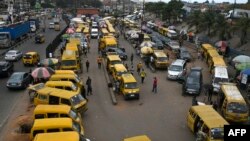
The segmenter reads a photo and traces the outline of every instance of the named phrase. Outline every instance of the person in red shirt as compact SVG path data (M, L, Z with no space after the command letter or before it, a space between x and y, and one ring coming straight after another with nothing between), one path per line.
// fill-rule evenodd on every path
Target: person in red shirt
M152 92L157 93L157 78L155 76L153 82L153 87Z

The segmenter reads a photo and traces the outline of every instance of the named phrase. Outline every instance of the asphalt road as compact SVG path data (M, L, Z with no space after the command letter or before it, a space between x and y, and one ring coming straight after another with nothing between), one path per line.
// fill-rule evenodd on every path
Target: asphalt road
M1 106L0 113L0 130L8 118L9 115L12 111L14 107L16 108L20 108L19 107L15 107L15 105L17 102L17 100L23 95L28 93L25 93L25 90L11 91L7 89L6 84L8 78L0 78L0 91L1 89L0 96L0 108ZM46 52L45 50L48 44L60 33L59 31L55 31L52 29L46 29L46 32L44 33L45 37L45 43L41 44L35 44L34 34L33 37L25 42L16 48L18 49L25 53L29 51L36 51L40 54L40 58L42 59L46 58ZM24 71L28 72L29 70L33 68L34 67L24 67L21 60L18 60L20 61L14 63L14 70L15 72ZM65 22L61 22L61 30L66 27L66 26ZM47 27L48 27L50 20L46 20Z
M124 138L144 134L148 135L153 141L163 141L167 140L178 141L189 141L194 140L195 137L187 127L186 118L188 110L191 105L192 97L187 96L185 97L181 96L181 84L174 81L166 80L167 73L166 70L156 71L156 73L152 73L149 69L145 68L147 75L144 84L140 84L140 79L136 71L134 74L140 87L140 99L138 100L125 101L122 95L116 95L118 104L113 106L109 93L103 69L98 69L96 58L98 57L97 48L98 43L96 39L91 39L91 48L87 58L83 57L83 73L80 77L86 82L86 80L89 75L92 79L93 95L88 96L89 101L88 105L89 109L84 116L85 135L93 141L120 141ZM17 101L24 94L24 91L9 91L5 86L7 79L5 78L0 80L0 88L2 91L0 94L0 106L2 107L0 113L0 120L2 125L3 122L12 111L13 107ZM46 44L36 45L32 39L19 48L23 51L30 51L32 50L37 51L41 54L41 58L45 58L45 46L53 39L57 32L51 30L51 31L46 30ZM136 64L141 61L140 57L135 56L135 51L127 41L120 37L120 46L125 48L130 59L131 53L134 53L134 68L136 68ZM204 62L195 60L195 61L188 64L188 69L194 66L199 66L203 67L204 83L208 83L210 81L207 68ZM151 92L152 88L153 77L158 77L158 93L154 94ZM15 63L15 71L29 71L30 68L24 68L20 60L19 62ZM90 61L90 72L86 71L85 63L87 59ZM193 56L196 57L196 51L189 49ZM127 64L131 67L130 61L126 61ZM203 95L197 98L202 101ZM188 47L192 46L192 44L184 44ZM18 106L14 108L19 108Z
M144 84L140 84L140 78L136 72L134 74L140 86L140 100L125 101L122 95L116 95L118 103L117 105L112 105L108 89L103 70L98 69L96 61L97 55L97 40L93 39L91 42L91 51L87 58L90 62L90 71L88 74L85 69L85 64L86 58L84 58L84 70L83 77L85 81L89 75L92 79L93 95L89 96L89 110L86 112L84 117L86 136L94 141L121 141L123 138L133 136L144 134L148 135L153 141L161 141L165 140L180 141L194 140L194 136L187 127L186 118L188 110L191 105L192 97L187 96L185 97L181 96L181 84L173 81L166 80L167 72L163 70L152 73L149 69L145 68L147 75ZM120 37L120 45L125 48L129 59L132 52L135 57L135 51L127 41ZM154 95L151 91L152 89L153 77L158 77L158 93ZM195 66L202 66L206 67L203 62L196 61L188 64L188 68ZM137 55L134 59L134 67L136 70L136 65L141 60ZM130 61L126 61L127 64L131 67ZM195 51L191 50L191 52L195 55ZM203 71L207 73L206 70ZM208 81L209 79L204 80Z

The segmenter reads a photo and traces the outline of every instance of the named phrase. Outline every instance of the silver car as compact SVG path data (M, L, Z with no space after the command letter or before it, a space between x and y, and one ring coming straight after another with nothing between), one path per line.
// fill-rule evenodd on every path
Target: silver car
M21 51L17 50L9 50L5 55L5 60L8 61L17 61L21 59L23 55L23 53Z
M176 50L176 51L180 49L180 46L178 42L174 41L171 41L166 44L170 47L171 50Z

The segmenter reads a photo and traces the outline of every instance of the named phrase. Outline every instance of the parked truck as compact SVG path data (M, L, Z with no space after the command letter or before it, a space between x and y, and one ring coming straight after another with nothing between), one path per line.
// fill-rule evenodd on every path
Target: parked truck
M40 27L39 23L39 19L35 17L34 18L30 18L29 20L30 24L30 28L31 32L36 32Z
M236 18L240 18L245 17L246 18L250 18L250 10L238 9L233 9L235 10L230 10L226 16L227 19L232 18L230 19Z
M10 47L27 36L30 31L30 22L28 21L24 22L20 22L0 27L0 48L6 48Z

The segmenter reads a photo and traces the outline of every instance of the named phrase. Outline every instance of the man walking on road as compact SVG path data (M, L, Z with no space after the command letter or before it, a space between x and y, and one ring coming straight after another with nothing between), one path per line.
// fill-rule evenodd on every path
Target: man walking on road
M87 88L87 95L92 95L92 89L91 82L91 78L89 76L86 82Z
M132 66L133 64L133 57L134 59L133 52L130 57L131 63Z
M89 63L88 59L86 62L86 67L88 73L90 63Z
M100 56L97 58L98 68L100 69L101 68L102 58Z
M140 61L137 65L137 71L138 75L139 75L142 68L142 63Z
M143 68L142 71L140 73L141 79L141 83L144 83L144 80L146 76L146 73Z
M157 78L155 76L153 82L153 87L152 92L157 93Z

